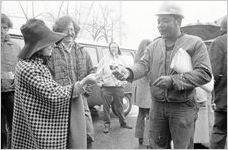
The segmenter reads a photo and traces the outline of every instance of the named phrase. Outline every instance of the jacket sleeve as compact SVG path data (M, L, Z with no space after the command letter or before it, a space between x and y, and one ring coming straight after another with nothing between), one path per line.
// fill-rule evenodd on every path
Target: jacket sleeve
M151 60L150 55L150 50L148 47L145 51L143 56L138 63L135 64L131 67L127 68L130 72L130 77L128 79L129 82L133 82L131 81L136 80L143 77L143 75L144 77L146 73L149 72L150 60L151 62L150 58Z
M193 71L187 72L185 73L172 75L171 77L173 81L173 86L176 90L180 90L193 89L193 88L201 86L207 83L211 80L212 75L211 70L211 66L209 57L206 46L203 42L203 41L198 39L195 44L192 51L192 56Z
M24 84L30 89L33 94L39 96L41 100L43 100L44 103L46 103L52 107L56 107L57 108L60 106L65 105L66 101L67 101L71 98L73 87L73 85L62 86L53 80L51 76L43 72L44 71L39 69L33 68L28 68L23 71L23 81L25 82Z
M224 55L226 55L223 50L222 43L220 43L221 41L220 42L217 38L210 46L209 53L212 67L212 71L216 82L217 80L218 82L219 76L223 74L223 67Z

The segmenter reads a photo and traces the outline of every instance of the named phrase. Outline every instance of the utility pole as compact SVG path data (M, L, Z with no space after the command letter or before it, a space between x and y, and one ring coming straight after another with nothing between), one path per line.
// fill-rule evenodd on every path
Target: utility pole
M119 40L120 45L122 45L122 1L119 1L119 11L120 15L119 13L120 17L119 26L120 27L119 38L120 42Z

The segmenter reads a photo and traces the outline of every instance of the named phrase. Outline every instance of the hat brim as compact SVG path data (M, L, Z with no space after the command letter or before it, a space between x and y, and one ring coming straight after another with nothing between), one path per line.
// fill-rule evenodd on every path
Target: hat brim
M174 14L167 12L159 12L161 13L156 13L155 16L159 16L170 15L175 15L181 17L183 20L184 16L180 14Z
M67 35L64 34L55 32L51 32L49 35L39 41L35 43L32 43L28 45L25 45L24 47L19 54L18 57L22 59L30 58L32 55L40 50L61 40Z

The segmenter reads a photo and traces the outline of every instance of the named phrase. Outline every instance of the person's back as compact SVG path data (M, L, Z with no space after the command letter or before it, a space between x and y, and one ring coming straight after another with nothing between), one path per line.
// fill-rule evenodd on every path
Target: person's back
M227 135L227 16L224 16L224 17L221 23L221 31L223 31L223 35L220 36L215 39L216 40L212 42L209 52L212 65L212 69L215 80L214 91L213 103L212 104L214 111L214 122L210 143L210 148L215 149L219 148L220 149L226 148L225 147Z
M135 130L135 137L138 138L139 144L141 144L148 145L149 141L148 137L148 133L145 132L149 130L148 120L149 122L149 110L151 106L151 94L149 82L149 78L150 77L146 76L142 78L133 82L133 96L134 104L139 107L139 109L136 123ZM137 51L134 58L134 63L137 63L142 57L146 48L151 42L150 40L146 39L145 39L140 42L140 43Z
M226 102L227 96L227 34L223 34L223 35L217 38L213 43L211 47L210 54L211 52L211 58L213 73L215 76L215 82L216 80L214 87L215 97L214 102L216 105L216 110L220 110L225 111L227 110L227 100ZM219 57L220 59L217 58ZM218 62L219 60L219 64ZM215 52L212 52L213 51Z

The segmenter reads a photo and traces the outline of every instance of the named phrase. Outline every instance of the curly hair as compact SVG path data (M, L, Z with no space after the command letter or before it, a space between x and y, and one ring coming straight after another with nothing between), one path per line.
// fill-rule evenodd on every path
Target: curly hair
M80 30L80 28L74 20L69 16L62 16L64 17L60 17L55 23L53 27L53 31L58 32L63 32L72 21L74 27L75 33L76 36Z
M1 16L1 23L7 23L8 27L11 28L13 27L13 23L12 22L7 15L6 15L2 13Z

